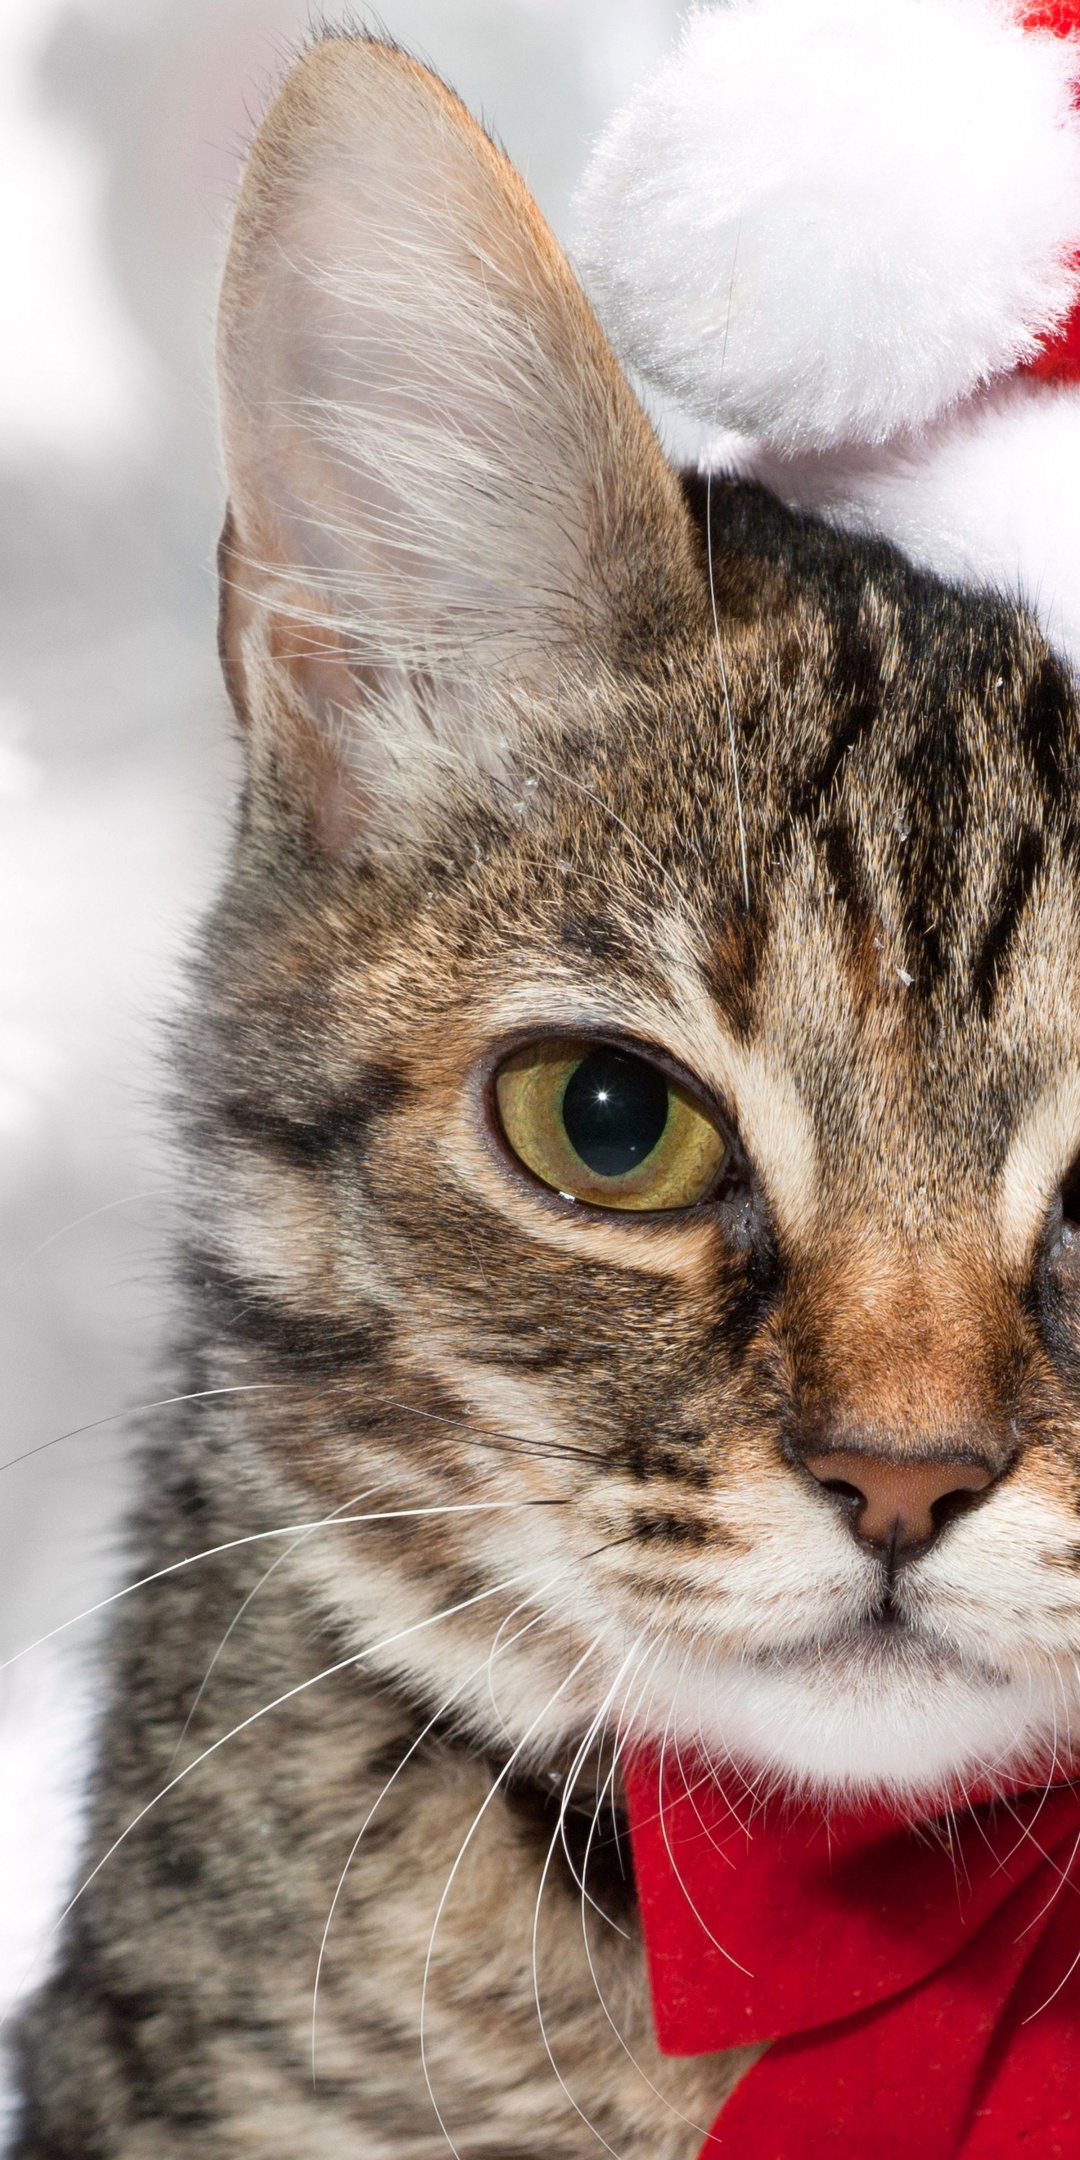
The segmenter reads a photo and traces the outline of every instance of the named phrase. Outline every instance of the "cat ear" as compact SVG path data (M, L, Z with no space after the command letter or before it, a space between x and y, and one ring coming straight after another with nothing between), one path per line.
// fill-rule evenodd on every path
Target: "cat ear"
M583 670L631 665L703 604L691 525L674 477L550 231L512 168L439 81L398 51L357 35L319 42L295 68L254 140L231 241L220 310L220 387L231 505L222 547L222 645L227 681L250 738L253 766L300 796L324 844L339 850L399 845L453 771L508 773L522 730L556 707Z

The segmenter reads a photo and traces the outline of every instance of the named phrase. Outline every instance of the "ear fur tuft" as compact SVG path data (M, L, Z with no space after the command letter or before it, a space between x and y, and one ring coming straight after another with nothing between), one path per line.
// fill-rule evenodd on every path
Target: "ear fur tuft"
M398 845L449 772L493 775L509 769L528 713L550 713L584 669L617 667L701 603L692 539L675 480L560 251L517 175L442 83L396 49L362 37L332 37L315 46L291 73L253 143L227 262L220 314L220 386L232 517L223 548L223 659L239 711L272 710L295 744L318 742L321 772L306 807L334 847Z

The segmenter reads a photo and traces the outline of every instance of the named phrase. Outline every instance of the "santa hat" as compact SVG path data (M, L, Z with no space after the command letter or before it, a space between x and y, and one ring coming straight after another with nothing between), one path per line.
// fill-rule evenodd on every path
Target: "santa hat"
M895 539L913 559L943 574L1017 593L1035 608L1056 646L1080 666L1080 0L761 0L734 0L693 13L676 54L615 119L596 149L582 189L583 265L601 315L624 361L665 401L668 416L702 468L756 476L792 504Z

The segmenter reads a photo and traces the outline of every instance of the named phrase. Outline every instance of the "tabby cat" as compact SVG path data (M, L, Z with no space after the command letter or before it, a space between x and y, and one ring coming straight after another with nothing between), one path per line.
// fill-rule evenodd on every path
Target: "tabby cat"
M334 34L298 63L254 141L224 279L220 377L230 505L222 546L222 659L248 756L232 870L205 938L177 1093L193 1161L182 1404L148 1434L130 1594L119 1603L86 1860L59 1967L24 2025L22 2160L433 2160L447 2150L499 2160L688 2160L751 2053L665 2063L655 2049L621 1805L620 1755L634 1741L668 1742L805 1790L926 1795L1045 1764L1076 1725L1080 1632L1080 947L1077 711L1072 686L1022 609L918 575L895 552L788 513L756 487L674 475L563 258L515 173L440 82L389 44Z

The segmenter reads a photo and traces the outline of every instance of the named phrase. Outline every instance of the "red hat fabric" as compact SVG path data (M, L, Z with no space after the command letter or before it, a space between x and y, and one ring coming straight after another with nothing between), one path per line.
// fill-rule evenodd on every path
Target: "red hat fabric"
M1075 36L1080 30L1080 7L1075 0L1033 0L1031 4L1022 9L1021 18L1025 28L1047 31L1059 37Z
M1074 380L1080 377L1080 303L1077 303L1059 330L1046 336L1042 341L1039 353L1029 365L1033 373L1047 380ZM1080 38L1080 0L1035 0L1035 4L1026 8L1022 17L1025 29L1046 31L1059 38ZM1080 270L1080 227L1077 229L1077 263Z

